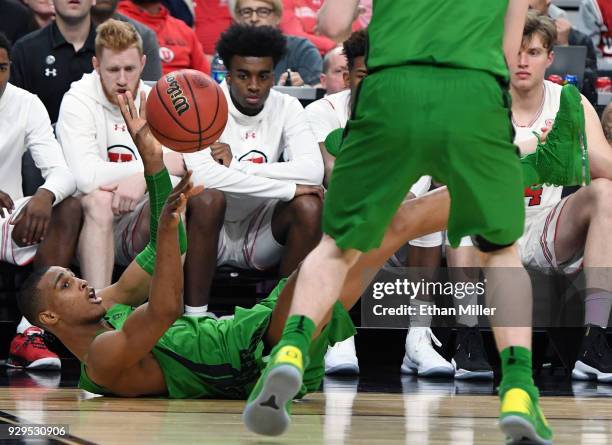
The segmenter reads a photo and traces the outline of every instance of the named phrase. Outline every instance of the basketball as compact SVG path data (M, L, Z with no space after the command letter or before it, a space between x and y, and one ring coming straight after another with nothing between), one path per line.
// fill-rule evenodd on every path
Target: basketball
M185 69L166 74L157 82L149 94L146 105L147 121L155 137L165 146L179 152L193 152L206 148L218 140L226 125L228 117L228 106L223 92L217 83L204 73L189 69Z

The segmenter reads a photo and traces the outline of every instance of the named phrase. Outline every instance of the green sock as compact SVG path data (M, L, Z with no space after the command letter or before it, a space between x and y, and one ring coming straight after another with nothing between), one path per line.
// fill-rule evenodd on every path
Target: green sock
M531 397L534 402L537 401L539 396L538 391L534 384L532 374L532 356L531 351L526 348L518 346L510 346L501 351L500 355L502 368L502 380L499 387L499 393L502 397L506 391L512 388L518 387L526 391Z
M523 177L523 185L526 187L539 184L542 182L538 173L535 166L536 156L535 152L523 157L520 159L521 164Z
M308 317L301 315L293 315L288 317L281 339L274 349L274 352L280 351L284 346L289 346L297 348L301 353L301 359L295 362L296 367L301 368L302 372L306 368L309 350L314 332L316 327L313 321Z

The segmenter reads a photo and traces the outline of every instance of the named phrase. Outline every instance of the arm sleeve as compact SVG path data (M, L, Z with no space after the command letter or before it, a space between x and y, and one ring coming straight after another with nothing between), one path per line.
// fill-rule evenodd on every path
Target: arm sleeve
M321 185L323 178L324 170L320 150L308 123L304 109L297 100L292 98L290 104L284 113L286 119L283 130L282 143L284 147L284 162L278 162L258 164L247 162L243 162L238 165L240 170L251 175L261 176L272 179L308 185Z
M305 110L307 119L311 129L315 137L316 142L320 143L324 141L331 131L342 127L342 123L338 120L333 111L331 103L325 98L323 98L307 106Z
M36 166L40 169L45 182L41 187L47 189L55 195L54 204L57 204L67 197L72 195L76 190L76 182L66 163L60 146L54 136L49 117L47 111L38 97L34 96L28 114L25 145L31 154Z
M161 213L166 201L172 190L171 180L168 172L166 168L153 175L145 175L145 179L149 193L150 215L150 240L146 247L138 254L135 260L149 275L153 275L156 258L156 246L158 223ZM181 255L187 250L187 241L182 220L179 224L179 244Z
M56 127L56 133L66 159L68 166L75 176L77 188L80 192L89 193L102 186L116 182L143 171L142 165L137 162L114 163L107 161L100 156L96 136L97 132L94 115L88 110L72 94L68 94L63 97Z
M242 172L233 168L228 168L217 163L212 157L209 148L195 153L186 153L183 155L185 162L187 168L193 171L192 177L194 184L200 185L204 185L208 188L212 188L220 190L224 192L288 201L294 198L296 186L295 184L262 177L253 176ZM232 161L233 164L238 162Z
M142 80L152 81L156 81L160 79L162 75L162 71L161 60L159 54L159 47L155 33L151 29L146 28L141 31L141 36L143 40L143 48L147 59L142 75Z

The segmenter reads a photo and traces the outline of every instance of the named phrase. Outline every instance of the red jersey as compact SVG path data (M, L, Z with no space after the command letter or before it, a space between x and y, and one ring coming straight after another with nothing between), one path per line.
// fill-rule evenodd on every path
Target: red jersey
M226 30L232 22L232 18L229 11L228 4L228 0L198 0L195 10L195 30L197 37L202 45L205 54L213 55L216 53L215 46L222 32Z
M152 15L141 9L129 0L121 0L117 8L118 12L138 21L151 28L156 34L158 42L163 74L182 69L190 68L210 74L210 65L204 54L202 47L193 30L182 21L171 16L166 8L160 5L160 11L156 14Z

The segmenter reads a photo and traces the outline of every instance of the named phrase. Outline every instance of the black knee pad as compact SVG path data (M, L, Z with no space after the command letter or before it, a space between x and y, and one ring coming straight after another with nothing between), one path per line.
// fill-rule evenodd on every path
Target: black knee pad
M515 243L513 243L502 245L492 243L488 241L479 235L472 235L471 238L472 242L480 251L485 253L494 252L511 246Z

